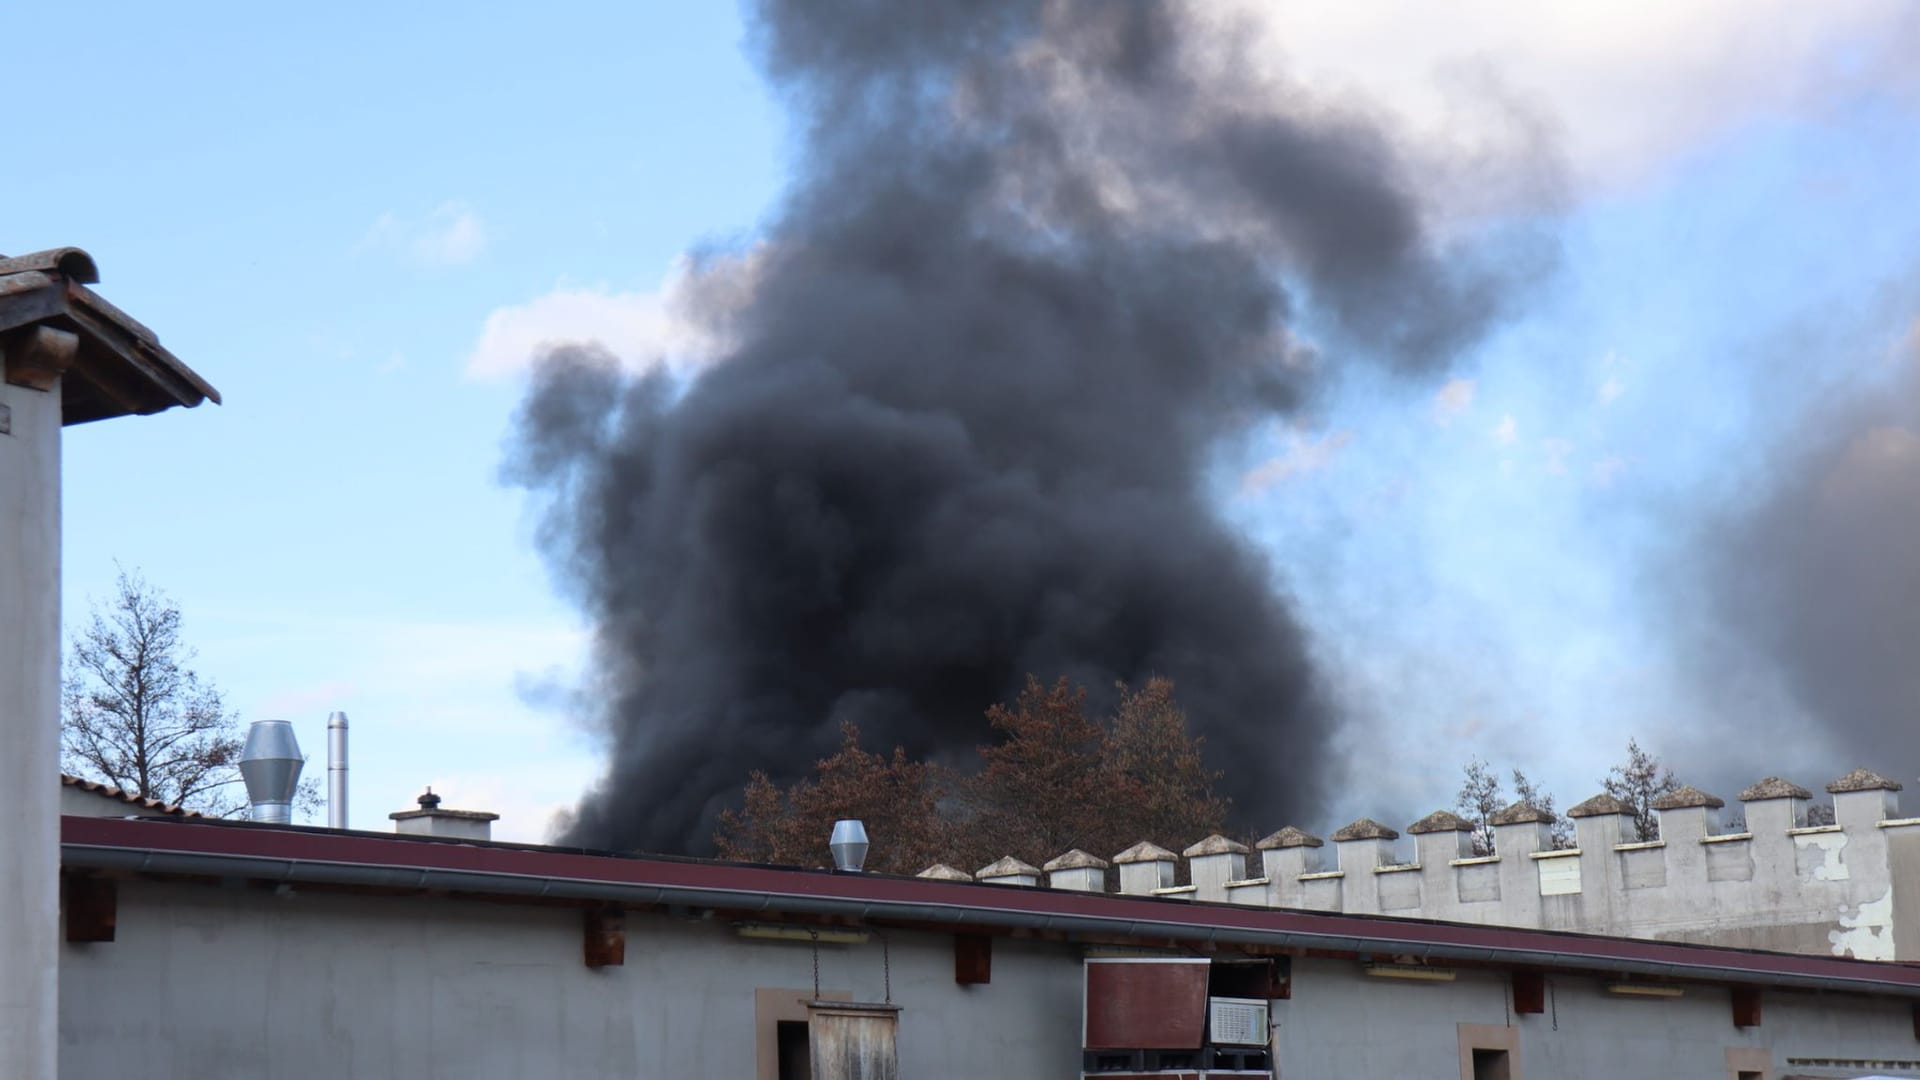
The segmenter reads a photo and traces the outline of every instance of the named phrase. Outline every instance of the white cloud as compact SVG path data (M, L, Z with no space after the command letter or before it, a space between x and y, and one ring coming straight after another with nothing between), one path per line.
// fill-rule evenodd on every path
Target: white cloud
M1475 380L1464 378L1454 378L1443 385L1433 397L1433 415L1438 424L1446 426L1470 409L1476 394Z
M1506 414L1491 431L1492 438L1499 446L1510 446L1518 439L1518 428L1516 418L1510 414Z
M1603 407L1612 405L1625 392L1626 386L1617 376L1609 375L1601 384L1598 390L1598 398L1600 403Z
M545 351L567 344L598 344L634 370L664 366L684 373L712 363L727 348L729 316L741 306L754 285L762 257L759 248L744 255L714 258L699 264L686 257L677 260L652 291L617 291L604 285L584 286L565 284L524 303L500 307L488 315L465 367L469 377L495 378L523 372Z
M418 219L406 219L389 212L378 217L354 249L355 253L380 252L423 266L436 267L465 265L479 258L487 246L487 230L476 211L461 201L447 201Z
M1346 431L1329 433L1316 440L1295 430L1288 432L1288 445L1286 451L1251 470L1242 479L1242 495L1255 495L1292 478L1326 468L1351 439L1351 433Z
M1704 0L1681 4L1513 4L1505 0L1464 0L1449 4L1339 4L1242 0L1240 8L1265 28L1279 67L1318 92L1350 91L1383 104L1430 144L1473 145L1498 132L1474 131L1473 125L1512 123L1512 117L1460 97L1478 82L1538 113L1555 129L1577 180L1588 187L1630 182L1747 120L1770 113L1811 112L1847 99L1866 85L1895 86L1910 94L1920 83L1905 69L1920 23L1905 0L1857 0L1842 4L1807 4L1791 0Z

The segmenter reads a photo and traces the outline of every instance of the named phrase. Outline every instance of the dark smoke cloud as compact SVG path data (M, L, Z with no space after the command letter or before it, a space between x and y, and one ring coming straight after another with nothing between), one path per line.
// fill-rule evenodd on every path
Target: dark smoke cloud
M1479 338L1510 304L1510 284L1551 262L1551 245L1527 230L1468 246L1437 239L1406 159L1367 115L1313 105L1231 48L1232 29L1194 24L1200 6L1110 2L921 4L857 0L766 1L758 6L757 39L775 84L797 108L807 132L793 189L753 251L709 263L706 317L725 354L690 382L620 375L610 356L575 348L547 356L521 416L508 474L543 500L542 543L558 576L595 621L610 770L573 818L571 840L598 845L704 850L716 815L756 767L790 779L833 745L839 720L855 719L871 741L957 761L986 737L983 709L1011 696L1027 673L1068 676L1096 689L1158 673L1173 677L1244 815L1275 823L1313 803L1334 715L1271 567L1224 524L1206 494L1206 469L1221 440L1308 403L1340 354L1427 372ZM1303 311L1315 317L1317 351L1292 330Z
M1719 670L1761 672L1777 683L1788 700L1769 715L1735 713L1713 727L1737 746L1759 743L1767 772L1791 767L1779 759L1779 743L1750 737L1757 728L1788 727L1803 783L1815 785L1860 765L1909 782L1920 769L1920 332L1916 332L1872 378L1808 406L1778 456L1756 475L1752 495L1730 512L1716 516L1694 556L1702 559L1717 629L1725 636ZM1730 755L1739 760L1756 757L1751 749Z

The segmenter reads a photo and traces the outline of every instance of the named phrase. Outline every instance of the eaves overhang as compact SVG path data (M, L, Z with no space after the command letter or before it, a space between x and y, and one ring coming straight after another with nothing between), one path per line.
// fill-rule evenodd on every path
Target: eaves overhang
M158 335L86 286L99 280L93 259L79 248L58 248L13 258L0 258L0 364L8 381L29 385L59 377L64 426L127 415L145 414L221 400L218 391L159 343ZM57 355L57 370L43 368L36 354Z

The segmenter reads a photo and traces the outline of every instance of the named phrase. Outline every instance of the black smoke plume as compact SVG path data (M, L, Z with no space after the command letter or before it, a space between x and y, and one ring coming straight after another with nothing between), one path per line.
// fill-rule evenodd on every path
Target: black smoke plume
M1689 557L1702 567L1714 635L1709 639L1708 662L1728 678L1719 684L1718 721L1709 726L1721 747L1692 759L1741 771L1727 782L1742 783L1792 765L1805 771L1794 779L1812 785L1860 765L1907 782L1920 770L1920 324L1890 355L1864 332L1829 350L1841 357L1873 357L1865 377L1808 401L1787 401L1781 411L1798 412L1778 450L1756 462L1743 496L1709 518ZM1752 686L1750 709L1726 692ZM1793 763L1779 760L1782 743L1796 747ZM1817 379L1798 379L1791 384L1817 388Z
M1512 278L1535 275L1552 255L1526 231L1469 245L1438 240L1406 156L1367 114L1318 105L1264 72L1232 28L1196 22L1207 6L1113 1L906 3L871 0L764 0L754 23L767 68L804 130L793 187L753 249L707 263L702 314L722 353L693 379L626 376L593 348L547 355L521 416L507 471L543 501L542 544L558 576L595 621L600 667L594 685L613 759L572 820L570 840L604 846L704 851L716 816L756 767L790 779L832 748L841 719L855 719L871 742L958 761L985 737L984 708L1013 694L1026 674L1071 677L1097 690L1157 673L1172 676L1243 814L1276 823L1315 799L1333 713L1272 568L1228 527L1207 495L1208 466L1222 440L1303 406L1344 355L1414 372L1436 369L1503 314Z

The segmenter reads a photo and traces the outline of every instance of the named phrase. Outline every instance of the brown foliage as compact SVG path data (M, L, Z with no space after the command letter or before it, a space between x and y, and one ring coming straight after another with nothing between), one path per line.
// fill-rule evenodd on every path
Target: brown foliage
M885 837L885 843L874 843L865 868L875 872L911 874L944 857L949 829L937 810L945 791L943 775L935 766L910 760L898 746L889 757L860 749L858 727L848 722L841 727L842 743L836 754L815 763L815 775L784 791L758 770L751 777L741 809L722 813L715 840L723 859L807 866L829 865L827 842L833 822L845 818L862 819L872 837Z
M998 742L980 747L981 768L953 785L938 767L909 760L900 748L889 758L860 750L857 731L846 725L840 752L816 764L815 775L783 791L763 773L753 774L740 809L723 813L716 841L723 858L822 866L832 821L853 816L865 822L873 842L868 869L910 874L938 861L971 871L1009 853L1035 865L1075 847L1106 858L1143 838L1180 847L1221 829L1230 804L1212 790L1218 775L1204 767L1200 740L1191 736L1169 680L1155 678L1136 691L1121 685L1119 707L1105 724L1086 715L1084 691L1063 679L1049 685L1031 677L1017 700L987 712Z

